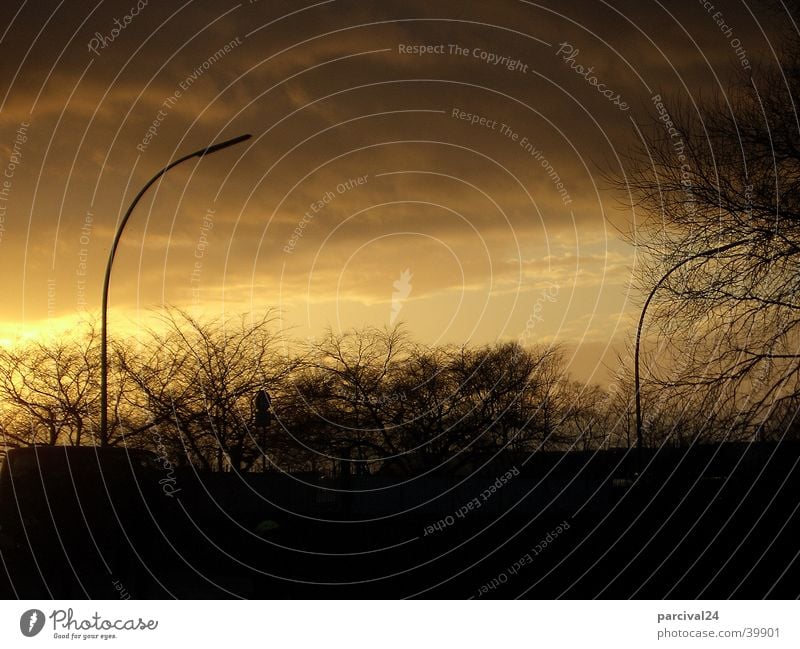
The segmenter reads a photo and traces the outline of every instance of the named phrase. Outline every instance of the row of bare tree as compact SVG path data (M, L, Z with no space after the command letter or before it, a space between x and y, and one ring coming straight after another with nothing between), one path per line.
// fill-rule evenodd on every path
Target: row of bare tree
M0 431L4 444L122 445L150 449L177 464L191 464L201 470L306 470L325 473L417 472L442 467L454 470L489 459L494 453L564 449L587 450L633 443L632 390L626 373L609 390L568 380L559 348L524 348L513 342L486 346L425 346L412 342L401 328L360 330L338 334L330 332L321 339L288 347L274 332L272 317L201 321L184 312L171 309L161 325L134 339L112 341L108 437L99 435L99 334L87 323L82 335L0 350ZM674 395L658 390L647 394L647 444L688 443L698 439L749 439L754 427L738 425L735 412L710 416L703 401L676 390ZM270 424L257 421L254 400L262 389L271 396Z

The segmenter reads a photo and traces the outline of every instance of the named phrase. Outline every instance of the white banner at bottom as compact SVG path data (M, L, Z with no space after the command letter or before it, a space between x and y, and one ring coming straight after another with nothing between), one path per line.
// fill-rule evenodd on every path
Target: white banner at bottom
M148 647L185 647L187 642L204 647L268 646L286 647L398 649L441 647L464 649L553 646L620 649L650 647L800 647L800 603L783 601L328 601L125 601L0 601L0 647Z

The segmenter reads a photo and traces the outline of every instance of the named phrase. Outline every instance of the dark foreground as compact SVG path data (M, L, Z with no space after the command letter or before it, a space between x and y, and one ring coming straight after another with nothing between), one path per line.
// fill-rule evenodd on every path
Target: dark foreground
M796 598L800 594L798 514L798 444L712 445L646 452L641 459L629 450L494 457L469 477L426 476L410 479L367 476L330 480L308 475L165 473L149 455L119 451L111 460L92 449L39 449L34 460L0 476L0 586L3 598L419 598Z

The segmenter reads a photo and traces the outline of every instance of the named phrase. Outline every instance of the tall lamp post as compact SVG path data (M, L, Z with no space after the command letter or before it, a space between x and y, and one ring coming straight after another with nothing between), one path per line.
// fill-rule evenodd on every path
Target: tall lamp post
M101 438L100 442L103 447L108 443L108 357L107 331L108 298L112 267L118 245L126 225L135 207L146 192L161 176L174 167L194 157L201 158L249 139L252 135L246 134L204 148L182 157L172 162L163 168L146 183L132 201L118 227L111 248L106 268L103 287L101 325L101 423L100 430Z
M667 279L678 269L690 262L703 257L711 257L741 245L752 242L752 239L745 239L709 249L692 255L672 266L659 280L650 292L643 306L639 320L636 334L634 364L636 428L637 461L639 470L641 474L642 462L643 436L643 428L640 383L640 352L641 336L646 312L655 294Z

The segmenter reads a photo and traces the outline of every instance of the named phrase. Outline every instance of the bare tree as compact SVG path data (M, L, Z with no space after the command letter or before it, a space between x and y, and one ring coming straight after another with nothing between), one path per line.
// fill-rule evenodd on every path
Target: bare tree
M273 316L201 320L172 307L146 335L112 344L110 417L111 435L105 441L97 438L99 415L99 335L90 324L77 336L0 351L0 395L4 403L0 422L5 443L125 444L151 450L177 465L189 463L205 471L247 471L272 466L285 470L323 471L346 476L395 467L407 474L434 469L456 471L474 466L495 454L572 446L576 436L588 447L599 442L600 412L594 389L582 390L564 383L561 353L555 348L524 348L514 342L481 347L413 345L401 328L367 328L341 333L328 332L320 340L305 345L278 340L271 328ZM270 393L274 425L257 428L255 403L265 390Z
M593 450L609 446L613 435L613 412L609 404L609 396L600 386L584 384L576 381L564 380L560 387L563 403L560 426L563 436L567 437L575 450Z
M658 358L648 358L646 380L692 398L699 411L737 438L759 438L768 434L767 424L775 410L797 401L800 389L800 155L800 121L796 105L800 83L800 42L796 37L786 42L780 56L781 66L759 66L724 93L698 104L678 100L654 102L656 114L619 183L632 199L637 215L636 245L643 254L637 282L646 294L656 287L648 318L649 331L658 333Z
M369 465L400 451L394 434L395 418L392 413L399 396L394 387L396 376L408 357L407 337L401 328L382 329L368 328L338 334L329 329L322 338L309 344L305 358L303 371L294 379L295 407L292 413L283 412L283 421L293 429L312 454L316 452L343 471L368 472Z
M125 440L131 443L146 426L137 415L136 410L129 407L129 393L133 386L118 364L112 364L109 379L111 416L108 439L99 438L99 334L92 322L84 322L68 337L30 341L12 348L0 349L0 395L6 440L19 444L115 445ZM119 354L122 343L112 341L112 348Z
M169 308L164 316L161 330L152 329L141 350L122 359L122 364L136 383L153 421L160 423L159 443L172 453L207 470L216 469L250 470L265 453L267 440L256 436L253 425L253 402L259 391L277 392L294 367L294 362L280 353L277 336L270 330L275 317L270 311L262 316L202 321L177 308Z
M506 343L470 350L463 350L454 361L454 370L467 406L461 417L471 434L477 434L484 438L476 442L478 447L518 449L542 448L557 443L556 423L558 419L557 384L564 370L559 348L526 348L516 343Z
M405 397L395 407L401 446L410 454L409 462L422 469L444 467L453 470L500 452L534 450L555 439L554 389L561 365L560 355L556 349L526 349L513 342L478 348L461 347L415 348L399 377L396 390Z
M295 396L291 412L283 411L282 420L301 445L329 462L333 471L369 471L371 467L406 473L435 469L456 470L488 454L513 450L533 449L554 441L556 414L555 386L562 371L559 352L554 349L525 349L513 343L473 348L466 346L426 346L409 343L401 330L368 328L337 334L329 331L324 338L311 346L304 369L295 377Z

